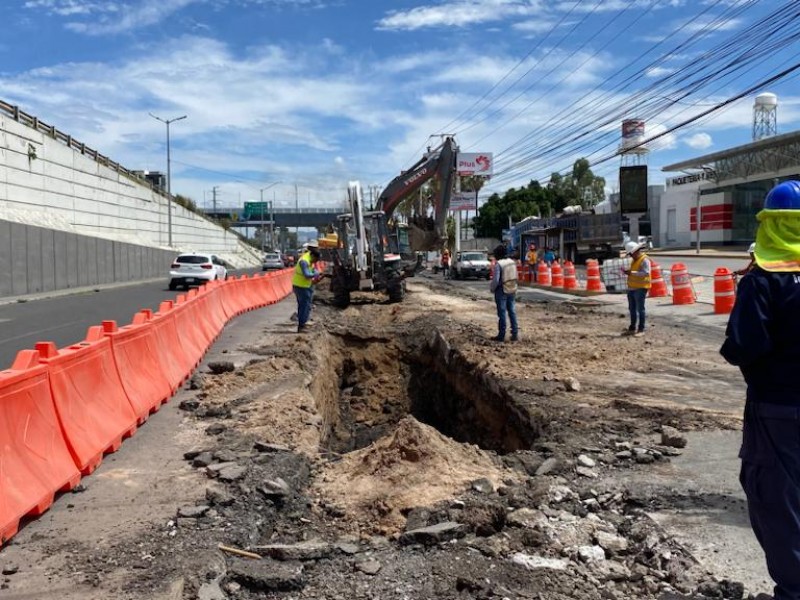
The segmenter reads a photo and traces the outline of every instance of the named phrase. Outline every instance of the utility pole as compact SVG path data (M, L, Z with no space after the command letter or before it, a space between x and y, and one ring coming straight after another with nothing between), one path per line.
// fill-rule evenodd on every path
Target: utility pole
M167 190L168 236L168 246L172 248L172 216L171 205L172 201L171 188L171 169L170 146L170 123L187 118L187 115L185 115L171 119L163 119L149 112L150 116L161 122L165 123L166 127L167 168Z
M216 199L219 186L213 186L212 189L212 211L216 216L217 203Z

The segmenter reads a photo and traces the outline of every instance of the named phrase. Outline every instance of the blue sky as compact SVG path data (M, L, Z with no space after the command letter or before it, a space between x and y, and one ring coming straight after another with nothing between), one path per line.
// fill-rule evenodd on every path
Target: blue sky
M131 169L166 170L165 126L148 115L188 118L171 125L172 189L210 207L213 187L220 205L236 205L261 195L284 206L330 205L341 200L348 180L358 179L365 186L382 186L416 161L439 134L453 133L463 151L494 152L497 176L486 185L486 192L501 191L567 169L582 155L601 160L616 150L622 118L645 117L648 135L666 130L799 62L797 3L759 0L451 0L3 0L4 25L0 39L0 100L14 104ZM747 142L751 140L753 93L714 115L660 138L649 153L651 183L663 181L661 166ZM798 71L763 89L779 95L778 133L799 129ZM614 190L619 158L594 166ZM773 31L759 20L774 12Z

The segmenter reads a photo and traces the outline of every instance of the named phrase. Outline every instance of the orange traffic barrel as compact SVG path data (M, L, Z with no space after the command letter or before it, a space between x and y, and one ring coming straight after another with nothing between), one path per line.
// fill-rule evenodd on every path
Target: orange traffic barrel
M714 310L715 314L728 314L731 312L735 302L735 284L733 275L731 271L724 267L716 268L714 276Z
M693 304L695 301L695 296L686 266L682 263L675 263L671 269L671 279L673 291L673 304L678 305Z
M567 260L564 264L563 268L564 274L564 283L563 287L568 290L577 289L577 282L574 265L571 261Z
M527 264L523 264L519 269L519 273L518 278L521 283L528 283L530 280L530 272L529 268Z
M648 293L648 297L653 297L653 298L670 296L665 280L663 278L661 268L656 262L651 259L651 287Z
M586 261L587 277L587 283L586 290L590 291L603 292L603 286L601 280L599 265L598 261L595 259L589 259Z
M557 288L564 288L564 278L563 271L562 267L557 260L552 263L551 270L551 281L552 287Z
M551 275L550 268L544 261L540 260L538 264L537 275L537 284L544 286L551 286Z

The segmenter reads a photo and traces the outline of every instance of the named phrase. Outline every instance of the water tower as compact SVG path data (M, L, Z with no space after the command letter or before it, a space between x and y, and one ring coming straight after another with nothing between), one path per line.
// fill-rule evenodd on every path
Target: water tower
M645 164L647 155L650 151L643 143L645 139L645 121L641 119L627 119L622 122L622 137L619 149L621 160L621 166L632 166Z
M761 139L777 135L777 112L778 100L776 95L771 93L762 93L756 97L753 109L753 130L752 137L753 141L757 141Z

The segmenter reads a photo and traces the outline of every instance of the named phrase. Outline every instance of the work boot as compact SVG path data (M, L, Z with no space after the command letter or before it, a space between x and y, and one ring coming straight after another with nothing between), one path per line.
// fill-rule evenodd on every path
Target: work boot
M510 341L514 342L519 341L519 337L518 334L512 334Z
M634 335L636 331L635 327L632 326L628 328L621 334L624 336L632 336Z
M504 336L502 336L502 337L498 335L491 338L492 341L501 342L501 343L504 342Z
M298 326L297 331L297 333L306 333L307 331L307 330L305 326Z

